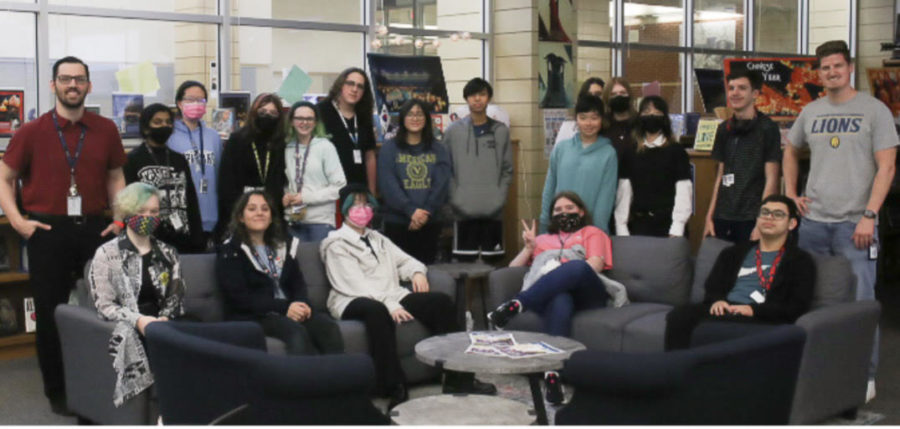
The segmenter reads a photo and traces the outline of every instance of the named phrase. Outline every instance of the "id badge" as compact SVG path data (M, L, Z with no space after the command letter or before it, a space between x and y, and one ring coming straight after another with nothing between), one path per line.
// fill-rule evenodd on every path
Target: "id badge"
M732 186L734 183L734 175L732 172L731 174L727 174L723 175L722 180L722 182L723 186L728 187Z
M185 226L178 215L173 213L169 217L170 224L171 224L174 230L179 231Z
M750 294L750 298L754 300L757 304L763 304L765 301L765 296L761 293L758 291L754 291Z
M204 194L208 193L208 183L207 179L203 178L202 178L200 182L199 193Z
M264 187L245 186L243 190L243 194L244 193L255 191L264 191Z
M67 212L68 216L82 216L82 199L80 195L74 196L67 196Z
M353 151L354 163L357 164L361 164L363 163L361 150L357 149L354 149Z
M868 252L868 253L869 260L877 260L878 258L878 253L879 251L878 247L878 243L873 241L869 247Z

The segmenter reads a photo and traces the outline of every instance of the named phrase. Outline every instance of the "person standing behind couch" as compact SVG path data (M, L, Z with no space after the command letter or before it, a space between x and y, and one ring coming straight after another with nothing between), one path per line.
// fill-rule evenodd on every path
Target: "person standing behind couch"
M214 231L218 221L218 205L217 182L223 147L221 140L215 129L206 126L202 119L206 112L208 96L206 88L200 82L188 80L182 83L176 91L175 102L182 117L174 122L174 131L167 144L170 149L183 155L190 166L191 178L199 204L203 230L207 239L215 237Z
M159 192L153 186L137 181L124 188L116 197L115 206L116 217L123 219L127 226L124 233L100 246L92 259L87 280L95 308L104 320L117 322L108 344L116 376L113 403L117 408L150 386L154 382L141 338L148 324L177 318L183 315L184 287L177 250L152 236L161 222Z
M312 309L307 302L307 290L296 258L299 241L295 238L285 242L281 221L273 213L271 208L272 200L262 191L252 191L242 195L234 207L229 226L231 237L220 247L216 262L217 281L226 301L226 318L232 320L251 320L260 324L266 335L280 339L285 343L288 354L296 355L327 354L341 353L343 349L342 337L336 323L325 315Z
M504 256L502 228L502 214L513 172L512 159L508 128L502 123L488 117L486 111L493 94L492 86L482 78L474 78L464 86L463 95L469 107L470 115L451 124L445 133L442 143L446 146L451 158L453 175L450 184L450 204L457 218L454 227L454 239L453 252L455 256L473 257L479 254L490 257Z
M104 212L119 190L125 186L122 167L127 160L116 125L110 120L84 110L84 101L91 88L89 67L78 58L67 56L54 63L50 89L56 94L55 108L23 126L12 136L0 166L0 206L14 229L27 243L28 256L30 263L30 284L33 291L37 323L36 346L46 395L54 413L67 415L61 346L54 317L54 307L67 301L76 279L82 276L84 265L107 235L119 233L120 227L105 218ZM20 178L22 182L22 202L29 218L23 217L16 204L16 185Z
M385 200L384 219L384 232L393 242L410 255L426 264L434 264L441 225L437 219L438 212L447 199L451 172L450 159L445 146L434 139L431 119L424 101L412 99L402 105L399 114L399 129L395 139L384 144L379 155L378 166L378 184Z
M340 191L347 183L336 150L329 140L324 137L324 128L318 120L318 112L312 103L305 101L299 101L290 108L285 154L287 182L282 203L285 208L285 218L289 223L288 232L302 241L321 241L336 226L336 201Z

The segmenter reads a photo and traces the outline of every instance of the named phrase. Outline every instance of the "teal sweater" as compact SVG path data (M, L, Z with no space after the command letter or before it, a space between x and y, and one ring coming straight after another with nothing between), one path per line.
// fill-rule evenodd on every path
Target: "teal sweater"
M609 233L609 223L615 202L618 172L618 165L616 152L609 139L601 136L592 144L585 149L582 144L580 134L576 133L574 137L557 143L552 152L543 191L540 218L540 230L545 232L550 219L551 204L555 195L562 191L573 191L581 197L591 214L593 225Z

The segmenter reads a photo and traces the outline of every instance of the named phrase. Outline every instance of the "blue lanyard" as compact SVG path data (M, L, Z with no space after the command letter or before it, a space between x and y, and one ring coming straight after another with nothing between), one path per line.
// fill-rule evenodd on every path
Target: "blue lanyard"
M55 125L59 140L61 144L69 166L72 182L74 184L75 168L83 148L87 128L83 123L79 123L81 130L74 157L70 155L69 149L61 128L58 122L56 110L54 109L51 115Z

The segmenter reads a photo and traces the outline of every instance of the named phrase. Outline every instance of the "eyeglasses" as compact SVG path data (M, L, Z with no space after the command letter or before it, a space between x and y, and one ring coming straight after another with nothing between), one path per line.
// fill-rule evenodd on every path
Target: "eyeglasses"
M293 117L292 120L296 122L305 123L311 123L316 121L316 117Z
M69 84L74 80L78 85L82 85L87 84L88 80L87 76L82 75L78 76L62 75L58 75L56 78L57 82L64 84Z
M359 83L348 80L344 82L344 86L353 87L354 87L360 90L365 90L366 87L364 83Z
M183 98L182 102L188 104L199 103L206 104L207 100L204 98L191 98L185 97L187 98Z
M788 215L786 212L779 210L770 210L765 208L761 208L758 214L759 218L771 218L777 220L781 220L785 219Z

